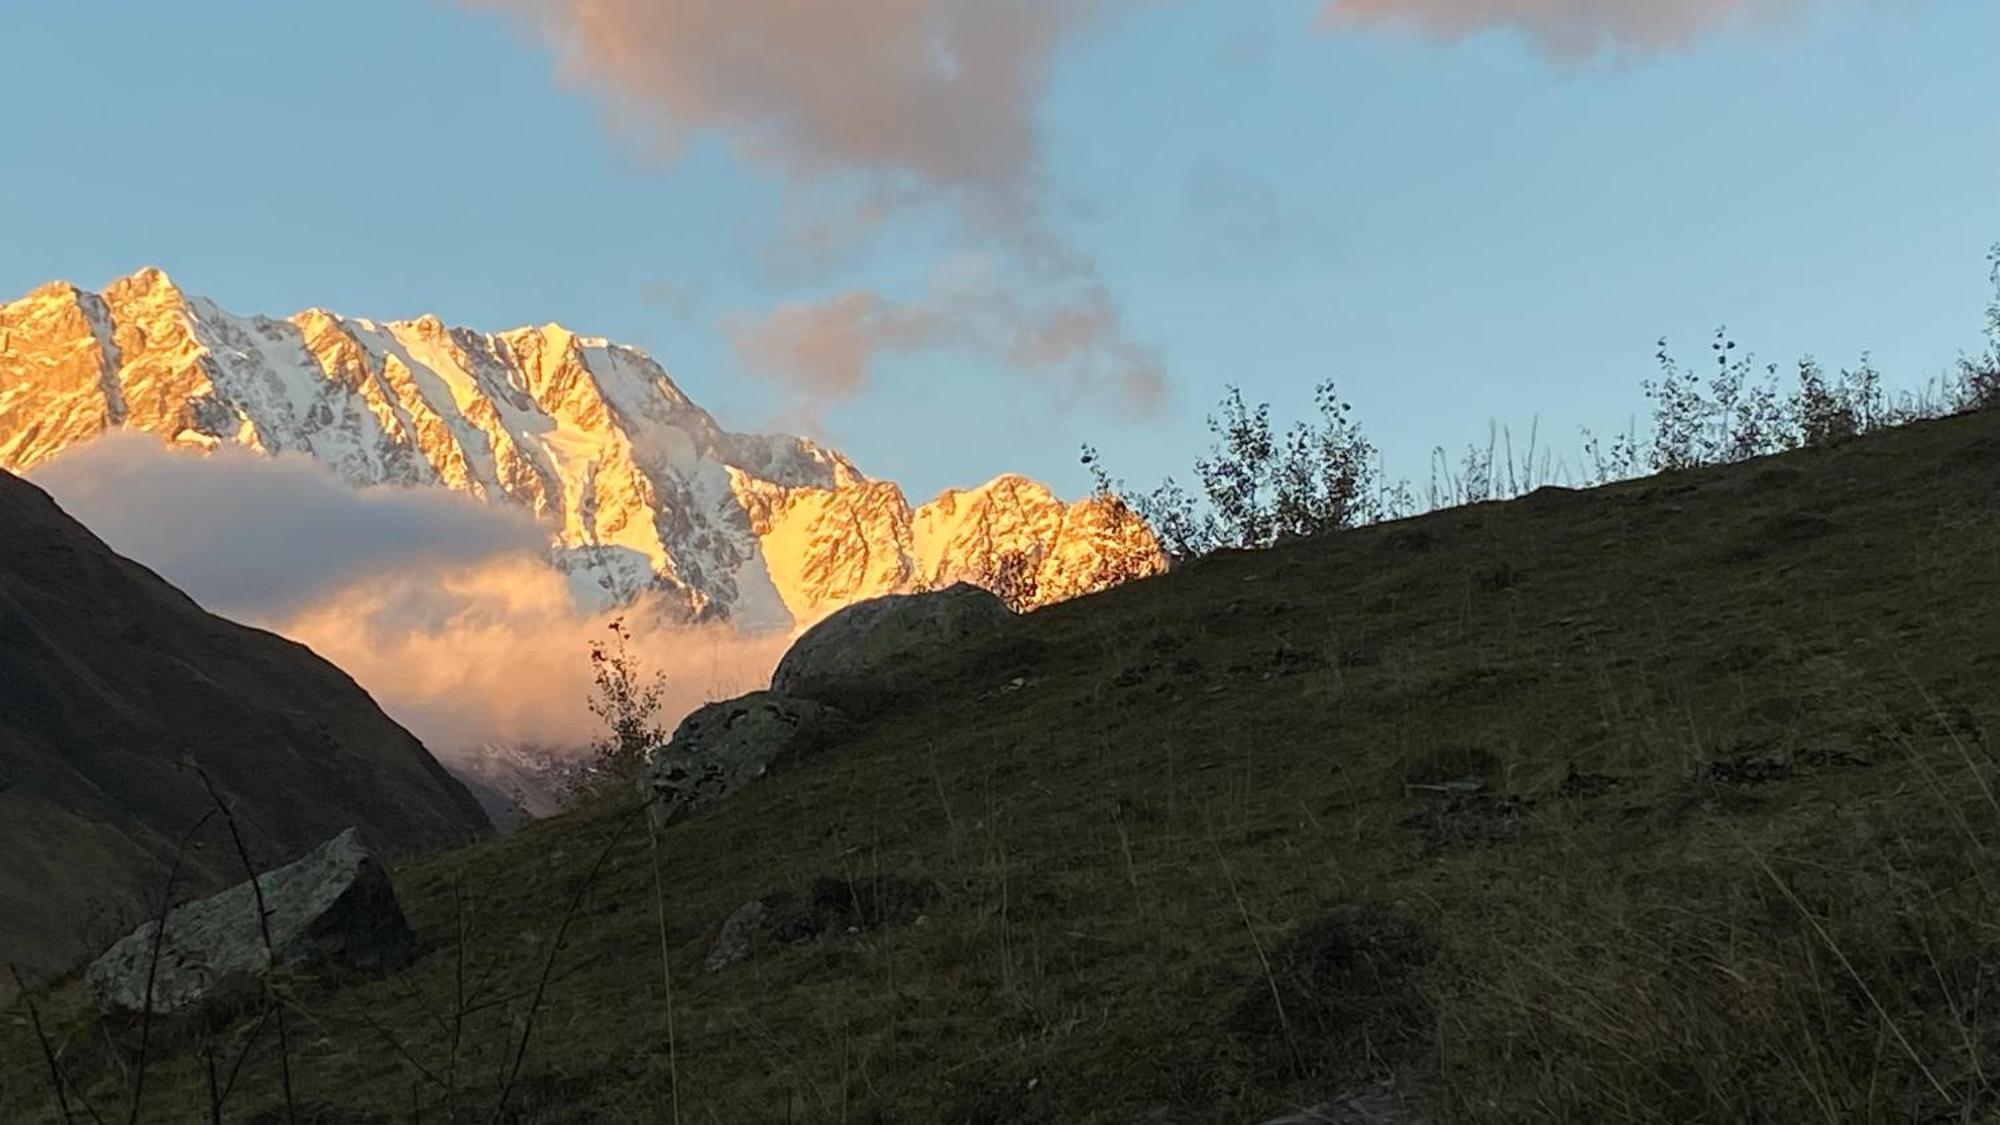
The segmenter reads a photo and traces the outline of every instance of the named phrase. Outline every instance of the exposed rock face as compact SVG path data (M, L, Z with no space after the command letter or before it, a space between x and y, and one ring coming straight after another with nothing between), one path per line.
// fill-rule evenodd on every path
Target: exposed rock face
M838 701L843 695L877 690L900 669L946 652L968 638L997 629L1013 616L996 596L974 585L962 583L928 593L884 596L847 607L807 630L783 657L773 675L772 689L800 697Z
M657 798L649 811L655 827L664 827L712 804L751 781L830 745L841 737L846 724L837 711L821 704L769 690L705 706L683 718L668 742L649 758L642 783L645 794Z
M212 807L202 783L178 763L192 753L238 811L251 854L261 862L286 863L352 825L391 855L456 844L491 829L474 798L409 733L390 720L350 678L299 644L210 615L152 573L116 555L32 485L0 472L0 814L0 958L35 973L65 968L154 914L177 839ZM188 856L182 885L194 893L209 893L242 878L225 841L211 831Z
M716 803L739 786L731 784L728 772L718 764L669 750L663 747L648 758L641 781L641 796L649 799L648 816L654 830L662 829Z
M348 829L296 862L258 876L270 931L271 949L267 951L258 921L256 894L248 880L212 897L177 907L168 916L155 972L152 967L157 922L147 922L90 965L85 980L92 1001L107 1015L138 1015L148 1007L148 975L153 972L150 1006L155 1015L174 1015L213 1005L228 1005L256 993L262 976L273 967L311 974L378 974L402 967L416 958L416 939L404 918L385 870L363 844L356 829Z
M749 626L791 628L862 598L962 580L993 586L1004 580L1039 606L1165 568L1151 531L1120 505L1096 498L1067 505L1038 483L1010 475L912 508L897 485L868 478L841 454L799 437L731 434L685 395L658 363L641 351L551 325L492 334L445 326L434 317L382 323L313 309L282 319L232 314L148 268L92 293L59 281L0 308L0 467L21 473L111 428L137 429L193 451L226 445L310 455L352 484L441 485L490 502L520 506L549 524L554 558L579 593L607 605L653 587L682 600L691 615L727 616Z

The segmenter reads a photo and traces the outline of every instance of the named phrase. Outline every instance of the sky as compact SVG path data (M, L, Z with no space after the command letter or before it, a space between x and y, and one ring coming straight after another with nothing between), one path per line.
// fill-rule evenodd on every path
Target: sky
M1308 407L1315 382L1336 379L1394 474L1423 478L1430 448L1484 441L1491 423L1573 450L1578 425L1617 431L1646 406L1638 390L1662 335L1693 359L1717 324L1772 361L1812 352L1836 366L1869 349L1894 381L1919 383L1979 344L1988 246L2000 238L2000 6L1986 0L723 0L350 0L334 7L247 0L10 0L0 7L1 73L0 300L59 277L93 288L149 263L234 311L284 314L313 305L386 320L423 314L489 330L550 321L645 348L730 428L810 431L918 497L1017 470L1080 493L1085 441L1134 484L1185 471L1206 443L1201 420L1228 383L1286 415Z

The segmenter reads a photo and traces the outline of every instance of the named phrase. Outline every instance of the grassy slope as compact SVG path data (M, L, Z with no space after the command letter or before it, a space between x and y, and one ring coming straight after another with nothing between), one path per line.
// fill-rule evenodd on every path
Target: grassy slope
M822 761L765 782L661 838L681 1121L1248 1121L1393 1072L1455 1120L1901 1120L1993 1100L1983 1077L2000 1072L1991 863L2000 828L1985 730L2000 719L1993 678L2000 651L2000 415L1919 424L1826 451L1458 510L1252 555L1224 555L1163 578L1033 614ZM293 1052L300 1098L366 1121L445 1120L438 1094L387 1038L442 1075L457 964L454 934L466 919L468 975L483 997L532 986L568 896L617 819L600 808L401 868L404 903L434 952L402 978L301 1001L313 1023ZM571 929L515 1095L527 1121L672 1120L654 876L644 833L628 833ZM1240 997L1271 991L1261 966L1293 927L1335 902L1376 902L1426 925L1440 940L1417 1005L1382 997L1333 1040L1314 1039L1310 998L1288 991L1294 1042L1279 1051L1229 1030ZM718 974L699 970L717 926L744 899L831 872L927 877L943 890L921 924L788 948ZM463 1120L487 1120L517 1001L471 1018L455 1072ZM1403 788L1431 755L1487 751L1497 791L1524 799L1428 803ZM50 1112L31 1039L0 1025L0 1118ZM201 1120L194 1056L183 1049L148 1077L151 1120ZM119 1085L70 989L44 1000L107 1104ZM276 1065L253 1057L236 1112L275 1101Z

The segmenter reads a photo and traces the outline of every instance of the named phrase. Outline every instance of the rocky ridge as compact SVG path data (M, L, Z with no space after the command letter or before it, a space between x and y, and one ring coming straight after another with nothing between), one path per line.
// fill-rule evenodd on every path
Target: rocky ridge
M1145 525L1107 500L1064 502L1041 484L1012 474L913 506L895 483L869 478L842 454L802 437L730 433L682 391L659 363L644 352L550 324L490 334L446 325L433 316L383 323L312 308L285 318L233 314L148 267L94 292L56 281L0 308L0 467L20 474L111 429L140 430L174 446L203 451L225 446L310 455L351 485L436 485L531 512L551 528L551 555L586 604L613 605L649 588L668 592L694 617L727 617L751 628L806 625L855 600L965 581L1005 591L1019 605L1044 605L1164 568L1164 559Z

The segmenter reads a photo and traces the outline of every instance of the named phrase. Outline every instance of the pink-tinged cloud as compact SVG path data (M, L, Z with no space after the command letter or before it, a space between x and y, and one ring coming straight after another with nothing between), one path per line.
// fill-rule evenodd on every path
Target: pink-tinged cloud
M1654 52L1685 47L1700 36L1738 21L1769 21L1797 10L1805 0L1332 0L1323 11L1324 25L1399 25L1450 41L1493 30L1511 30L1523 33L1544 51L1559 58L1580 59L1603 55Z
M1157 354L1128 340L1119 310L1102 284L1088 284L1040 301L1025 300L1001 285L940 284L920 302L898 302L868 290L851 290L822 301L786 304L760 320L738 322L733 336L740 358L749 369L778 380L800 397L802 412L855 397L868 387L879 360L933 350L980 356L1054 382L1068 395L1102 399L1129 413L1151 414L1165 398L1166 377Z
M1034 192L1042 148L1034 114L1056 50L1067 35L1096 19L1106 0L465 0L470 6L508 10L524 18L555 48L566 80L611 98L627 119L670 149L690 134L710 129L734 138L751 153L805 179L847 173L902 175L934 186L959 189L986 206L1023 207Z
M115 550L152 568L214 612L298 640L343 669L450 766L465 769L479 746L533 744L579 751L602 727L587 709L592 673L587 650L616 615L633 627L634 648L646 666L667 675L662 719L669 724L699 704L762 687L789 640L783 635L741 633L725 625L682 626L649 596L619 611L580 607L546 555L549 530L517 510L487 505L442 488L351 488L303 455L264 456L228 447L208 455L170 449L148 435L115 433L75 448L35 470L33 480Z
M1044 148L1036 113L1062 45L1109 14L1144 0L460 0L471 7L504 10L521 18L555 49L565 79L607 99L622 126L670 154L692 133L717 133L784 182L785 215L777 237L758 259L787 282L825 275L895 219L923 209L946 214L961 245L981 251L987 270L1007 283L901 301L861 291L783 306L735 332L739 353L750 366L806 393L794 414L864 392L880 356L941 350L993 359L1029 375L1061 374L1068 385L1091 391L1110 387L1124 405L1156 401L1165 378L1151 350L1132 339L1092 260L1055 234L1046 220Z

